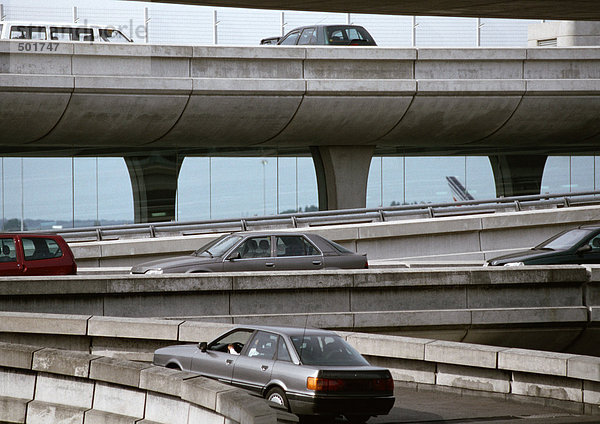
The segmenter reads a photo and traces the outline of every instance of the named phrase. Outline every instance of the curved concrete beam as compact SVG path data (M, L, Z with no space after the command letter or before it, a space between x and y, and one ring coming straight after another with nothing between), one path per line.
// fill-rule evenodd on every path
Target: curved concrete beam
M0 119L13 123L11 131L0 136L0 145L12 152L31 142L30 148L76 147L82 152L121 153L151 144L154 149L177 147L185 151L248 151L272 147L282 152L307 151L309 146L374 145L380 149L413 154L498 154L588 153L596 150L596 144L586 141L600 133L595 113L600 103L600 48L547 49L443 49L335 48L203 47L59 43L54 53L18 53L16 41L1 41L0 54L9 59L2 66L10 74L0 77L0 96L19 107L1 109ZM30 104L36 97L44 109L38 119L31 119Z

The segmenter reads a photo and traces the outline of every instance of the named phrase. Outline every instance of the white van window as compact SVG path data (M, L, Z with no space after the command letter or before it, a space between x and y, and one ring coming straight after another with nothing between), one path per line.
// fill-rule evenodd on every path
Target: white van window
M51 27L50 30L52 40L65 41L94 41L93 30L90 28L80 28L58 27Z
M11 39L25 39L42 40L46 40L46 28L39 26L12 26L10 36Z
M129 41L120 31L113 29L99 29L99 36L103 41L110 42L129 42Z

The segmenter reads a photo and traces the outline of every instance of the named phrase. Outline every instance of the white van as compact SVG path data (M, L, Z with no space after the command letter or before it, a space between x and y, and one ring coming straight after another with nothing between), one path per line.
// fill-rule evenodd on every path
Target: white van
M104 26L81 24L38 23L32 23L12 21L0 21L0 39L13 39L43 41L41 40L56 41L95 42L127 43L132 41L120 31L112 27Z

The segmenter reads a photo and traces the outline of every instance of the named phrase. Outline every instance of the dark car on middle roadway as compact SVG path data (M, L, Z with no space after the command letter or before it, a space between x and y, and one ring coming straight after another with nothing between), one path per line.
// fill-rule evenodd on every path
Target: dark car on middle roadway
M261 40L261 45L303 45L307 46L316 45L343 46L376 46L374 39L364 27L356 25L312 25L295 28L282 37L271 37Z
M342 414L352 423L364 423L372 416L388 414L394 403L394 383L389 369L372 366L351 346L335 332L318 329L286 327L254 326L236 327L211 342L202 342L198 344L178 345L160 348L155 351L153 364L200 374L250 391L298 415L318 415L332 418Z
M282 232L238 232L222 236L189 255L161 259L143 263L132 267L131 274L190 273L211 272L244 271L297 270L340 269L355 269L368 268L367 256L355 253L334 242L316 234L299 232Z
M544 265L551 264L595 264L600 263L600 225L586 225L564 231L530 249L509 254L494 258L487 261L487 265L494 266Z

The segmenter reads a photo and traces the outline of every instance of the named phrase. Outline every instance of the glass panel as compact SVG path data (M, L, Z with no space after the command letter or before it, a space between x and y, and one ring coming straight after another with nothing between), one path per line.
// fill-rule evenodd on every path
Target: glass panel
M571 159L571 170L570 191L573 192L590 191L594 189L594 165L595 161L593 156L573 156Z
M569 192L570 188L570 158L567 156L550 156L547 160L544 169L541 186L541 193L562 193Z
M283 45L295 45L299 37L300 33L299 31L295 31L287 36L287 37L283 39L280 44Z
M186 157L183 161L178 179L177 192L177 204L176 208L178 221L190 221L210 218L211 200L210 173L210 158L204 157Z
M319 253L317 249L305 239L299 236L279 236L276 241L277 257L290 256L303 256L318 255Z
M106 42L123 43L130 41L119 31L115 29L99 29L99 36L101 40Z
M3 182L2 186L3 216L4 218L3 225L3 231L19 231L27 228L22 221L23 213L23 196L22 173L22 158L2 158L3 168Z
M465 180L464 157L407 157L405 162L406 170L406 204L414 204L424 202L453 202L452 192L448 184L446 176L456 176L463 184Z
M128 171L123 158L98 158L98 218L101 225L115 225L129 223L133 223L133 194Z
M298 176L298 158L292 157L280 157L278 160L278 212L284 214L297 212L299 207L298 202L298 187L299 183Z
M376 208L382 206L382 167L382 157L373 157L371 161L367 183L367 195L366 204L367 208Z
M25 221L28 229L32 230L58 228L69 228L73 226L72 168L71 170L72 160L69 158L23 158L24 212Z
M284 339L281 337L279 337L277 353L277 360L289 362L292 362L291 356L288 349Z
M268 359L273 359L276 351L277 346L278 336L274 334L259 331L255 336L251 342L251 346L247 353L248 356L252 357Z
M316 38L315 28L308 28L303 30L300 37L298 41L298 45L304 45L315 44L311 42L311 41L314 35Z
M383 189L382 191L383 197L382 206L394 206L404 204L404 157L384 157L382 163Z
M96 226L100 224L98 215L99 211L98 196L98 158L75 158L73 162L74 176L73 197L74 195L74 227L79 227Z
M271 248L270 237L255 237L247 240L238 247L234 253L240 252L240 259L271 257Z
M62 252L57 243L53 239L35 238L21 238L24 252L25 260L38 260L62 257Z
M298 160L298 200L299 210L306 212L318 210L318 193L315 169L314 164L311 157L300 157Z
M473 157L466 157L466 167L465 186L469 194L473 196L474 199L483 200L496 198L496 193L495 182L492 169L488 157L482 156L477 156Z
M14 240L13 238L0 238L0 262L16 262L16 252Z

